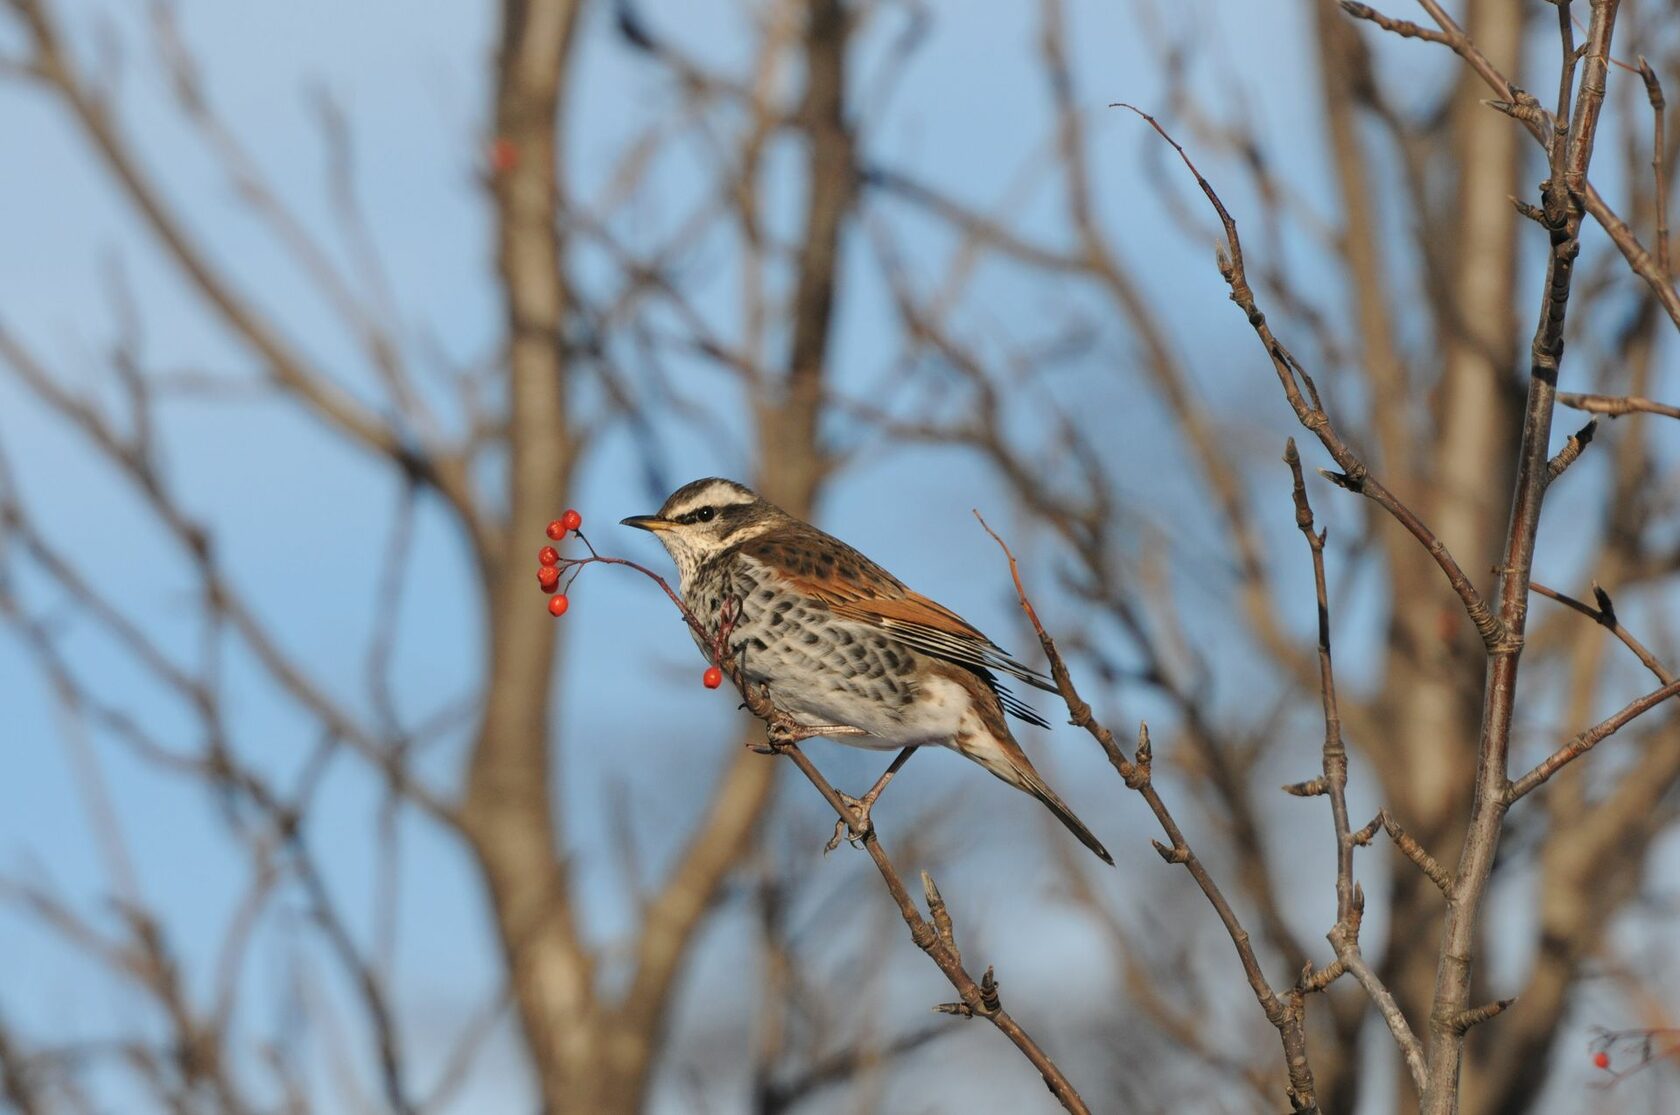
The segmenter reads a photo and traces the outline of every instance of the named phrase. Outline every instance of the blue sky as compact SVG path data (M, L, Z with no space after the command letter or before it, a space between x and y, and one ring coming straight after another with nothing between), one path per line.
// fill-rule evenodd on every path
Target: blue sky
M279 196L343 256L309 93L322 88L344 106L353 139L359 202L377 243L409 357L464 366L495 357L499 326L481 171L493 30L487 5L425 0L247 5L185 0L178 20L217 106ZM392 553L393 480L290 405L236 396L170 405L161 425L166 473L186 508L212 526L227 569L287 650L335 697L362 711L368 633L394 607L401 622L394 674L400 707L414 720L473 689L479 620L464 546L440 511L422 500L411 546ZM147 366L238 381L255 369L146 235L59 109L36 91L0 83L0 128L14 152L0 172L0 319L72 384L114 404L103 357L117 335L110 274L119 269L137 308ZM700 666L661 602L637 579L594 568L573 595L559 701L560 794L591 933L610 941L631 914L611 856L603 789L617 786L645 825L641 844L655 866L677 846L732 738L728 704L694 685ZM1156 201L1156 175L1178 173L1136 118L1102 107L1116 99L1157 106L1163 81L1134 7L1093 1L1069 4L1081 101L1087 107L1103 220L1145 277L1168 327L1230 416L1263 415L1263 430L1232 424L1230 437L1281 444L1288 415L1211 263L1211 234L1186 236ZM1055 190L1030 172L1050 133L1028 5L933 3L931 31L870 134L868 156L990 208L1029 181L1012 219L1033 233L1057 230ZM353 343L283 249L257 224L171 105L151 54L141 4L69 0L58 5L80 62L109 77L117 110L149 169L235 284L275 316L299 349L368 398L374 388ZM1007 499L969 459L949 452L897 451L863 458L826 493L823 523L1012 645L1024 647L999 563L968 514L976 504L1009 528ZM0 376L0 442L36 517L171 653L196 660L190 571L118 477ZM50 688L10 631L0 636L0 870L48 880L96 917L108 888ZM95 734L96 753L148 902L163 911L201 994L247 870L227 847L217 803L194 784L150 771ZM460 848L419 822L404 822L396 987L417 1053L440 1050L455 1022L494 992L497 968L475 877ZM1190 72L1240 103L1317 211L1333 204L1316 143L1316 77L1297 46L1307 7L1204 1L1177 6L1167 24L1209 45ZM1140 391L1127 336L1107 326L1091 358L1054 386L1065 402L1113 428L1105 447L1147 526L1217 547L1208 523L1173 511L1196 496L1193 476L1150 431L1156 405ZM586 19L567 144L577 196L601 199L629 135L679 109L677 92L616 39L602 6ZM94 1036L144 1015L58 946L15 918L0 913L6 1015L42 1032ZM1031 857L984 833L997 857L949 869L960 918L982 925L1022 987L1068 983L1068 971L1045 961L1043 941L1088 942L1088 927L1061 917L1009 917L1009 902L1035 871ZM378 783L347 756L334 764L309 835L365 944L372 937ZM832 362L838 388L866 398L882 388L898 352L885 295L854 242ZM283 781L295 774L314 737L237 652L229 658L225 691L239 753ZM658 561L652 541L608 525L654 501L629 437L613 429L585 467L575 500L598 547ZM744 472L752 457L727 425L733 386L714 369L682 366L683 388L726 426L660 416L668 480ZM981 275L965 323L980 337L1023 339L1089 312L1082 293L996 266ZM84 625L67 619L69 656L109 699L184 749L194 745L192 719ZM743 65L751 42L737 4L708 0L683 7L644 3L651 26L722 69ZM685 215L706 159L693 143L668 152L617 221L629 238L651 241ZM1116 814L1098 755L1066 730L1044 745L1073 805L1127 844L1147 832L1138 810ZM906 801L975 797L1013 822L1038 824L1034 808L937 756L906 771ZM249 960L248 1025L271 1028L293 994L285 934L272 926ZM456 1108L506 1111L522 1091L515 1052L497 1041ZM695 301L732 328L735 262L722 238L695 253ZM954 247L948 232L888 215L913 276L931 281ZM727 915L708 931L694 985L729 995L741 926ZM892 997L919 1004L941 995L937 978L912 958L893 967ZM884 16L859 51L866 88L904 25L898 12ZM798 171L790 161L767 185L788 228L797 217ZM827 748L820 757L843 784L867 780L877 760ZM1232 650L1219 699L1239 702L1259 668ZM798 839L821 842L820 813L783 802ZM1038 1082L1009 1076L987 1095L1041 1103ZM1298 284L1325 286L1321 262L1289 244ZM426 766L450 785L460 750L444 744ZM1364 599L1343 622L1370 633L1383 605ZM1190 608L1186 622L1217 645L1217 611ZM1130 690L1113 704L1122 719L1160 711ZM1443 61L1408 54L1422 88L1446 71ZM1320 519L1352 528L1359 512L1320 500ZM44 616L65 614L37 582L22 590ZM1282 503L1268 532L1294 558ZM1340 665L1357 681L1364 667L1356 635ZM404 567L400 598L380 595L391 563ZM815 869L841 880L859 869L836 856ZM984 1057L989 1046L961 1038L951 1057ZM1284 499L1281 466L1253 481ZM1220 185L1234 206L1246 197L1234 171ZM1080 620L1049 593L1051 616L1072 627ZM98 49L102 24L122 46L113 59ZM1328 925L1328 886L1307 913ZM632 731L620 709L643 709Z

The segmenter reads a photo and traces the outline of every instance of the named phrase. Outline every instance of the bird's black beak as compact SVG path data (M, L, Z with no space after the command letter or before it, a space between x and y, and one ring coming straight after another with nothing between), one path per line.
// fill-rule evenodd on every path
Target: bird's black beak
M657 533L669 530L673 524L656 515L641 515L628 517L620 521L622 525Z

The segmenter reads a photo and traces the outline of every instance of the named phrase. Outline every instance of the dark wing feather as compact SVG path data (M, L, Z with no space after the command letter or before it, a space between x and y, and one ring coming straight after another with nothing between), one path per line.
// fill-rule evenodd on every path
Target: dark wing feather
M832 606L835 613L877 624L916 649L961 665L1005 673L1036 688L1051 692L1060 692L1052 680L1015 659L976 630L935 603L913 594L913 600L901 601L864 600ZM962 631L953 631L950 627L936 621L930 609L936 610L962 626Z
M878 627L915 650L971 670L985 678L996 691L1004 708L1018 718L1042 727L1050 726L1037 712L996 683L994 672L1002 672L1044 691L1059 692L1051 679L1018 661L952 611L909 588L863 554L812 527L793 527L763 535L740 545L741 553L776 571L802 593L824 601L836 615Z
M1018 719L1042 728L1051 728L1050 723L1031 706L1026 704L994 679L991 684L1004 710Z

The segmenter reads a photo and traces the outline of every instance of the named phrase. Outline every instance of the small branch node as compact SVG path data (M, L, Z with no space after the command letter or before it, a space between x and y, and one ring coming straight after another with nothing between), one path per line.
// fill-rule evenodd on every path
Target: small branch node
M1370 823L1350 835L1350 839L1354 846L1365 846L1369 845L1375 834L1382 826L1384 811L1379 811L1378 815L1374 817Z
M1338 958L1322 969L1315 970L1310 962L1305 965L1296 983L1296 991L1301 994L1321 993L1349 970L1345 960Z
M1137 791L1149 785L1151 780L1152 746L1146 721L1140 721L1137 745L1134 754L1134 760L1129 770L1121 772L1127 788Z
M1324 468L1320 468L1316 470L1321 476L1335 485L1356 494L1363 494L1363 486L1352 477L1341 472Z
M1595 601L1599 610L1598 622L1607 627L1613 628L1619 625L1612 600L1608 593L1598 582L1594 581L1591 586Z
M1482 99L1481 103L1515 120L1549 128L1552 124L1551 115L1543 108L1532 94L1513 87L1515 100Z
M1565 444L1550 460L1547 465L1548 483L1554 481L1579 458L1584 449L1591 443L1597 428L1597 420L1593 419L1574 434L1570 435Z
M1484 601L1478 598L1467 610L1477 631L1489 653L1510 652L1509 641L1505 626ZM1520 649L1521 644L1519 639L1516 649Z
M1454 1031L1461 1034L1473 1027L1489 1020L1502 1013L1517 1000L1514 997L1494 1001L1462 1012L1449 1019L1449 1025Z
M960 954L954 941L954 928L945 901L929 873L924 870L921 875L925 898L940 942L949 950L953 959L960 964Z
M1547 218L1543 210L1536 206L1513 195L1508 195L1508 199L1516 211L1522 216L1543 226L1547 226Z
M1187 862L1189 857L1189 849L1181 845L1170 846L1152 838L1151 844L1164 861L1169 864L1183 864Z
M1451 897L1453 884L1451 876L1419 842L1402 828L1385 809L1379 815L1383 827L1392 841L1440 890L1444 896Z
M1001 1004L999 984L996 979L993 967L989 965L985 971L980 982L981 1006L986 1014L994 1014L1001 1010Z

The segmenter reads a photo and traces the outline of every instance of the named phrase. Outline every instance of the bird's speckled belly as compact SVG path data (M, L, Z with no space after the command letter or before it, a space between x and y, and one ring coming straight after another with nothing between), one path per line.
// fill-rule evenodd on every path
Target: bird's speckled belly
M875 628L836 617L822 603L781 589L761 569L739 566L733 577L700 575L688 588L687 603L713 631L726 599L741 601L728 639L752 684L767 684L773 701L803 723L845 725L863 730L868 736L835 736L836 741L859 747L889 749L910 745L943 743L955 733L967 704L965 692L947 682L937 682L939 700L918 699L917 675L926 676L916 652ZM703 654L711 657L711 646L695 636Z

